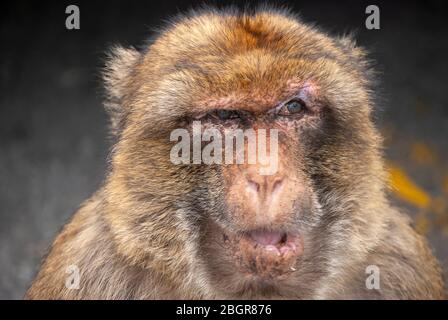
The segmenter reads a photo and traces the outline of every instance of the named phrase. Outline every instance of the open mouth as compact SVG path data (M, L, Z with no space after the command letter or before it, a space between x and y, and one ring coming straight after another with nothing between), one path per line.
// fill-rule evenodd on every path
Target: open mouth
M296 235L287 234L286 232L264 231L256 230L248 233L248 235L253 241L256 246L263 250L270 252L279 256L283 255L297 251L297 246L296 241L298 236Z
M232 253L238 266L242 272L250 275L265 278L275 278L287 275L296 270L296 266L303 251L302 239L298 233L289 233L281 231L253 230L236 235L224 234L223 238L225 243Z

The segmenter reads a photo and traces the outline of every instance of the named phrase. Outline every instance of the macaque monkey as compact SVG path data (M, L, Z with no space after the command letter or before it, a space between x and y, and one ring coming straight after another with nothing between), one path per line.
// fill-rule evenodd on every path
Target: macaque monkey
M25 297L31 299L437 299L444 298L441 269L424 239L412 229L410 219L387 200L386 173L382 156L382 139L371 119L376 93L372 80L374 76L364 50L356 46L350 37L332 37L304 23L287 11L263 7L252 11L206 9L181 18L171 24L144 50L116 47L110 53L104 73L107 92L106 107L110 114L112 131L116 138L105 183L78 211L57 237ZM221 134L230 129L267 130L266 141L273 139L268 130L277 130L278 161L275 173L262 175L260 163L172 163L170 153L174 143L169 137L173 130L184 129L191 134L194 121ZM371 265L379 272L374 289L367 284ZM68 270L78 270L76 287L67 286Z

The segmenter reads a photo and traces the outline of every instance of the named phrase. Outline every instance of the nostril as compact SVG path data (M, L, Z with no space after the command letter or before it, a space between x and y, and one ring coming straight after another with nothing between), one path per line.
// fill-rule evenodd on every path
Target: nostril
M258 193L260 189L260 185L258 183L251 180L248 180L248 188L253 191Z
M273 185L272 189L272 193L274 194L278 193L281 188L282 184L283 184L283 180L281 179L277 180L276 180Z

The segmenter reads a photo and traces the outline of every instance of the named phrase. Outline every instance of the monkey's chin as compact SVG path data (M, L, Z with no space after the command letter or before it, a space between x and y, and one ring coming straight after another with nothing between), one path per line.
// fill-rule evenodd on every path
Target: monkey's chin
M241 272L249 277L264 280L270 280L286 278L297 270L299 261L303 251L303 241L298 233L292 234L279 231L275 231L253 230L237 235L224 234L223 238L226 246L231 252L238 268Z

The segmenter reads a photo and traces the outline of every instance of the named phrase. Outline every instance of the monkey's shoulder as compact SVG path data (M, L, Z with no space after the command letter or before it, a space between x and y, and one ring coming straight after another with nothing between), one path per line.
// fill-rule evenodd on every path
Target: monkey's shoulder
M380 286L379 293L381 298L415 299L438 299L444 296L441 269L430 248L425 238L414 230L411 218L406 214L401 212L395 208L391 208L391 212L388 219L385 223L385 227L384 232L377 246L371 251L366 262L366 265L376 266L380 276ZM371 291L368 295L372 295Z

